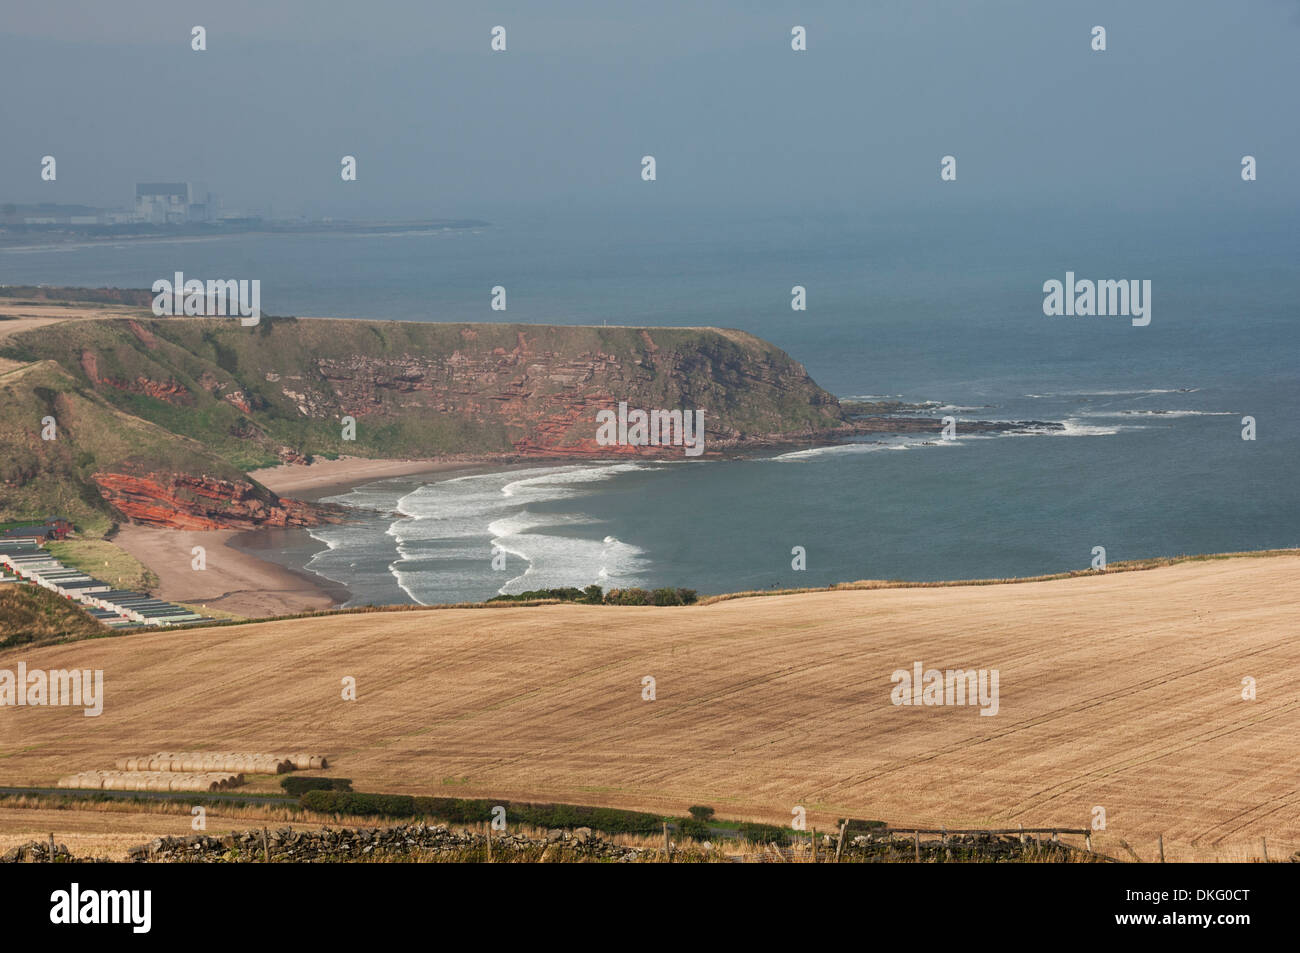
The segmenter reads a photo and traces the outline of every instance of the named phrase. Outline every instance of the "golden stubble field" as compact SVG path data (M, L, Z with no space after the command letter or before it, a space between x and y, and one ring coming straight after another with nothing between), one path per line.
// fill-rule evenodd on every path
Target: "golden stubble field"
M347 615L105 639L0 655L0 667L103 669L106 695L102 717L56 708L0 709L0 786L47 785L66 773L111 766L116 757L170 749L313 750L331 756L331 774L353 778L355 790L566 801L677 813L694 804L714 805L720 816L785 823L798 804L821 830L843 815L884 820L895 826L1086 826L1099 806L1108 823L1098 842L1117 854L1122 837L1149 860L1162 833L1170 859L1254 857L1266 835L1270 857L1286 856L1300 845L1300 554L1187 563L1146 571L1014 585L846 591L741 599L682 609L559 606ZM919 661L927 668L999 669L1000 711L988 718L975 707L903 707L890 704L891 673ZM341 699L343 677L356 678L357 701ZM1244 677L1257 680L1257 700L1241 698ZM644 676L656 679L656 700L642 700Z

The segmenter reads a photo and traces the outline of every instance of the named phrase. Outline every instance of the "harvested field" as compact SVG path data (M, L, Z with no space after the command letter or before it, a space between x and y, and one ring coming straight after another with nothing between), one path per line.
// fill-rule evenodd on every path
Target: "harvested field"
M88 719L79 710L22 708L0 711L0 784L48 785L71 765L107 764L135 750L327 751L334 769L361 791L562 801L678 813L691 804L713 805L721 817L788 823L793 805L807 807L809 824L826 831L837 816L882 819L894 827L1084 826L1104 807L1108 829L1093 839L1099 850L1122 857L1121 838L1149 861L1162 833L1168 860L1258 856L1285 857L1300 848L1300 585L1300 554L1183 563L1152 570L1010 585L817 592L670 609L563 606L340 615L100 640L0 654L0 667L102 668L106 676L104 713ZM986 718L974 706L894 706L890 674L920 661L927 668L999 669L1000 711ZM343 678L356 678L357 701L339 697ZM656 700L642 701L644 676L656 679ZM1257 699L1242 699L1244 678L1255 679Z

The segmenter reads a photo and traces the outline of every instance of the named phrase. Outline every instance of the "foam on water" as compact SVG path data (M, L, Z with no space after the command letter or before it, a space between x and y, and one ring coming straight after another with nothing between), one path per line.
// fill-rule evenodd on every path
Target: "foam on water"
M313 530L311 534L329 548L313 557L307 568L333 579L341 575L354 581L361 565L383 567L389 582L417 603L432 604L463 599L465 591L516 593L532 589L599 584L608 589L638 585L649 562L641 548L592 529L601 522L569 504L591 494L601 484L627 474L655 471L661 467L637 463L610 462L533 468L466 475L412 487L409 481L379 481L329 499L359 511L356 521ZM491 562L496 549L507 555L505 572L491 571Z
M955 447L960 445L960 440L953 441L937 439L918 439L914 436L896 436L868 442L854 442L787 452L767 459L773 462L806 462L828 457L842 457L888 450L904 450L937 447ZM961 439L983 439L984 435L972 435Z
M1085 417L1110 418L1139 417L1158 418L1162 417L1175 418L1210 416L1238 416L1232 412L1223 412L1192 410L1123 410L1119 411L1084 411L1079 414Z
M1028 398L1092 397L1105 396L1127 396L1144 397L1182 393L1195 393L1201 389L1193 387L1182 388L1162 388L1123 390L1090 390L1040 394L1025 394L1021 396Z

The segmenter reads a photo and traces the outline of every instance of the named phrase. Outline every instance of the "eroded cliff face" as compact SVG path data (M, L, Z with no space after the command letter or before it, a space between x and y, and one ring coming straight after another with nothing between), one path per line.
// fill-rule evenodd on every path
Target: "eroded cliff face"
M620 402L644 410L704 410L707 442L717 449L833 431L845 425L836 399L816 386L802 366L771 346L739 347L717 332L697 336L684 346L671 331L641 330L622 348L563 348L546 333L515 330L513 347L484 345L477 330L466 328L459 345L448 353L315 357L312 374L286 380L272 371L267 378L304 418L327 419L348 415L360 421L432 413L482 426L490 423L506 430L510 449L522 454L577 455L609 454L656 455L675 452L663 447L601 446L596 442L597 412L616 409ZM667 347L656 343L656 337L669 338Z
M600 411L704 412L704 455L777 443L837 439L854 426L834 397L816 386L802 366L779 349L744 332L705 328L584 327L266 318L254 329L229 320L176 318L68 322L13 336L3 354L15 360L50 362L66 373L57 386L102 420L97 433L70 431L64 470L82 498L101 499L122 517L159 525L193 529L261 525L293 526L328 517L321 509L279 499L254 483L231 477L260 465L332 454L378 458L467 458L682 456L684 447L598 443ZM44 460L49 447L34 444L28 456ZM34 420L44 399L32 392Z
M307 526L340 521L340 515L336 508L279 497L250 481L233 481L179 473L152 473L141 475L122 473L94 473L93 478L103 498L124 516L139 523L184 530L245 529L263 526L280 527Z

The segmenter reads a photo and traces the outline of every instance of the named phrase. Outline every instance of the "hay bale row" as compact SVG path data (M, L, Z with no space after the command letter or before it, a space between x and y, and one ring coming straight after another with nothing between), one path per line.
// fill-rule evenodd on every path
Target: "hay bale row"
M289 760L297 770L321 770L329 767L328 760L325 756L315 755L303 752L276 754L271 757L278 759Z
M244 783L244 775L232 773L188 773L133 771L96 771L83 772L59 779L58 787L110 791L204 792L234 789Z
M230 772L250 774L281 774L294 770L294 764L290 759L266 754L227 752L164 752L144 757L118 759L116 765L119 771Z

